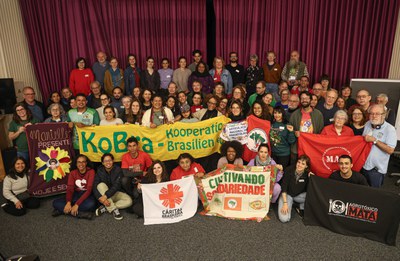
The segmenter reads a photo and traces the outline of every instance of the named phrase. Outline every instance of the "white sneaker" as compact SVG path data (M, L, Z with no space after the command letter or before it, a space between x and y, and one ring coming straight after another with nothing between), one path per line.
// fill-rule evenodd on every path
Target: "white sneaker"
M124 217L120 214L119 209L115 208L117 209L114 209L113 214L114 219L118 220L122 220L123 218Z

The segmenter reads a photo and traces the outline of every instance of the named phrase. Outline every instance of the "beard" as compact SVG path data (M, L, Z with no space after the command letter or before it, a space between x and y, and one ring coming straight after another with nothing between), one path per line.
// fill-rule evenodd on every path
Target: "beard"
M311 102L302 102L301 104L302 108L308 108L310 106Z
M289 66L292 67L297 67L299 63L298 61L294 60L290 60L289 62Z

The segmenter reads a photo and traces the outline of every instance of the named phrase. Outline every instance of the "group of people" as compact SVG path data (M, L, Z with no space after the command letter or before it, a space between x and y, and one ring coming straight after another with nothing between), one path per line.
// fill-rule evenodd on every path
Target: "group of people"
M9 137L16 145L18 157L16 162L26 167L18 170L16 164L6 179L17 180L22 179L18 173L26 173L29 156L25 130L28 125L43 122L68 122L73 133L73 145L76 152L76 168L69 176L67 198L54 201L54 215L65 214L90 218L95 208L97 216L110 211L117 220L122 218L119 208L128 208L140 216L143 211L140 195L141 182L161 182L180 178L188 174L193 174L201 178L206 171L190 154L184 153L178 159L179 166L169 176L163 162L153 161L143 152L138 150L137 140L127 140L128 152L122 160L121 167L114 163L113 154L103 154L102 164L96 171L88 166L88 157L79 154L79 145L76 127L103 125L134 124L155 128L164 124L172 124L179 121L189 123L205 120L223 115L230 118L233 122L245 120L250 115L271 122L270 139L270 152L268 146L260 146L259 154L253 161L245 162L241 159L242 146L235 141L224 143L221 149L221 157L215 168L230 164L242 165L275 164L280 170L271 202L278 202L282 220L289 219L292 201L300 201L300 213L310 168L310 162L307 155L297 155L297 139L302 132L335 136L363 135L366 142L374 144L361 172L370 186L381 187L386 173L390 155L396 146L397 139L394 127L395 112L386 106L388 99L386 94L378 94L374 104L368 90L362 89L357 92L356 99L352 99L352 88L346 84L339 90L331 88L329 75L322 75L319 82L315 83L311 87L306 63L300 61L299 51L292 51L290 59L282 68L276 61L276 53L270 50L267 55L267 61L262 67L258 67L258 56L251 55L247 69L239 63L236 51L229 54L229 65L220 57L215 57L211 71L203 60L201 51L193 50L193 62L188 67L186 57L179 57L179 68L172 70L168 58L162 59L160 70L155 69L153 56L146 59L146 69L137 68L135 55L129 54L127 58L129 65L125 70L119 68L117 58L113 57L108 61L104 51L97 54L97 61L90 70L84 57L77 59L76 68L71 72L69 86L51 94L47 107L35 99L35 91L31 86L23 89L24 101L15 105L13 119L9 127ZM16 202L25 202L16 198L6 197L9 201L7 207L13 205L18 209ZM344 174L339 176L347 180L360 180L360 178L349 178ZM19 181L19 187L25 186L26 181ZM34 199L32 206L38 206Z

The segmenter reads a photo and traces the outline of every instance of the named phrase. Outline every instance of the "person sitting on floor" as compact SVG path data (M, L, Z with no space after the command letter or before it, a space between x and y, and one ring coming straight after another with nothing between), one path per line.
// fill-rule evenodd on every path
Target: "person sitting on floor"
M121 188L122 169L118 166L114 164L114 156L110 153L105 153L101 158L102 165L98 169L94 180L93 189L93 193L96 199L100 202L101 206L96 210L96 216L99 216L103 214L108 211L108 212L113 214L114 219L119 220L124 219L119 210L120 209L129 208L132 204L132 200L129 195L121 191L122 187Z
M89 160L86 155L81 154L76 157L76 169L71 171L68 177L66 197L59 198L53 201L53 205L54 209L52 215L55 217L63 214L67 215L69 214L75 217L87 219L93 219L93 213L96 207L96 201L92 194L92 190L95 173L93 169L89 167Z
M139 218L143 217L143 199L141 193L141 186L142 184L146 184L159 183L168 181L168 176L166 168L164 164L164 163L159 160L155 160L151 166L150 166L147 174L137 186L138 197L136 198L135 198L133 206L132 205L132 210Z
M339 158L339 170L335 171L331 174L329 178L331 179L354 184L364 185L368 186L368 183L365 177L361 174L352 170L353 165L351 156L347 155L341 155Z
M276 202L279 196L281 191L281 187L278 183L281 179L283 175L283 166L279 164L275 164L277 163L270 157L269 152L268 144L264 143L259 145L257 156L248 163L248 166L262 166L275 165L278 170L279 170L276 176L271 202L274 203Z
M243 166L243 161L241 157L243 153L243 147L240 142L236 141L226 141L221 147L221 153L222 157L219 160L217 164L217 168L221 168L227 164L232 164L238 166Z
M291 217L291 213L293 202L299 203L299 207L295 209L302 218L304 214L304 207L306 196L307 187L309 179L309 177L312 173L310 171L310 158L306 155L302 155L298 157L297 162L295 166L289 166L285 171L285 173L281 187L282 191L278 204L278 217L281 222L285 223L290 221Z
M203 167L198 163L196 163L192 155L188 153L181 153L178 158L177 161L179 165L172 172L170 178L170 180L177 180L189 175L194 175L199 178L203 177L205 173L205 171Z
M29 182L28 165L23 157L17 157L14 161L12 165L13 166L5 178L3 182L3 195L7 202L1 205L1 206L5 212L14 216L21 216L26 214L26 208L33 209L39 208L40 204L40 200L31 196L27 190Z

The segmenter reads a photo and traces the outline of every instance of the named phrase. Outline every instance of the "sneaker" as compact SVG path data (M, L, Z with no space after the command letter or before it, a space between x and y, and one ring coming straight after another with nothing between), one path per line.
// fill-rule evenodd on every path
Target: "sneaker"
M97 208L95 212L96 216L100 216L105 213L106 213L107 210L105 206L104 205L100 206L99 208Z
M60 210L54 209L53 210L52 215L53 217L57 217L63 214L63 212L58 211Z
M120 213L119 209L114 209L113 214L114 219L118 220L122 220L123 218L123 217Z

